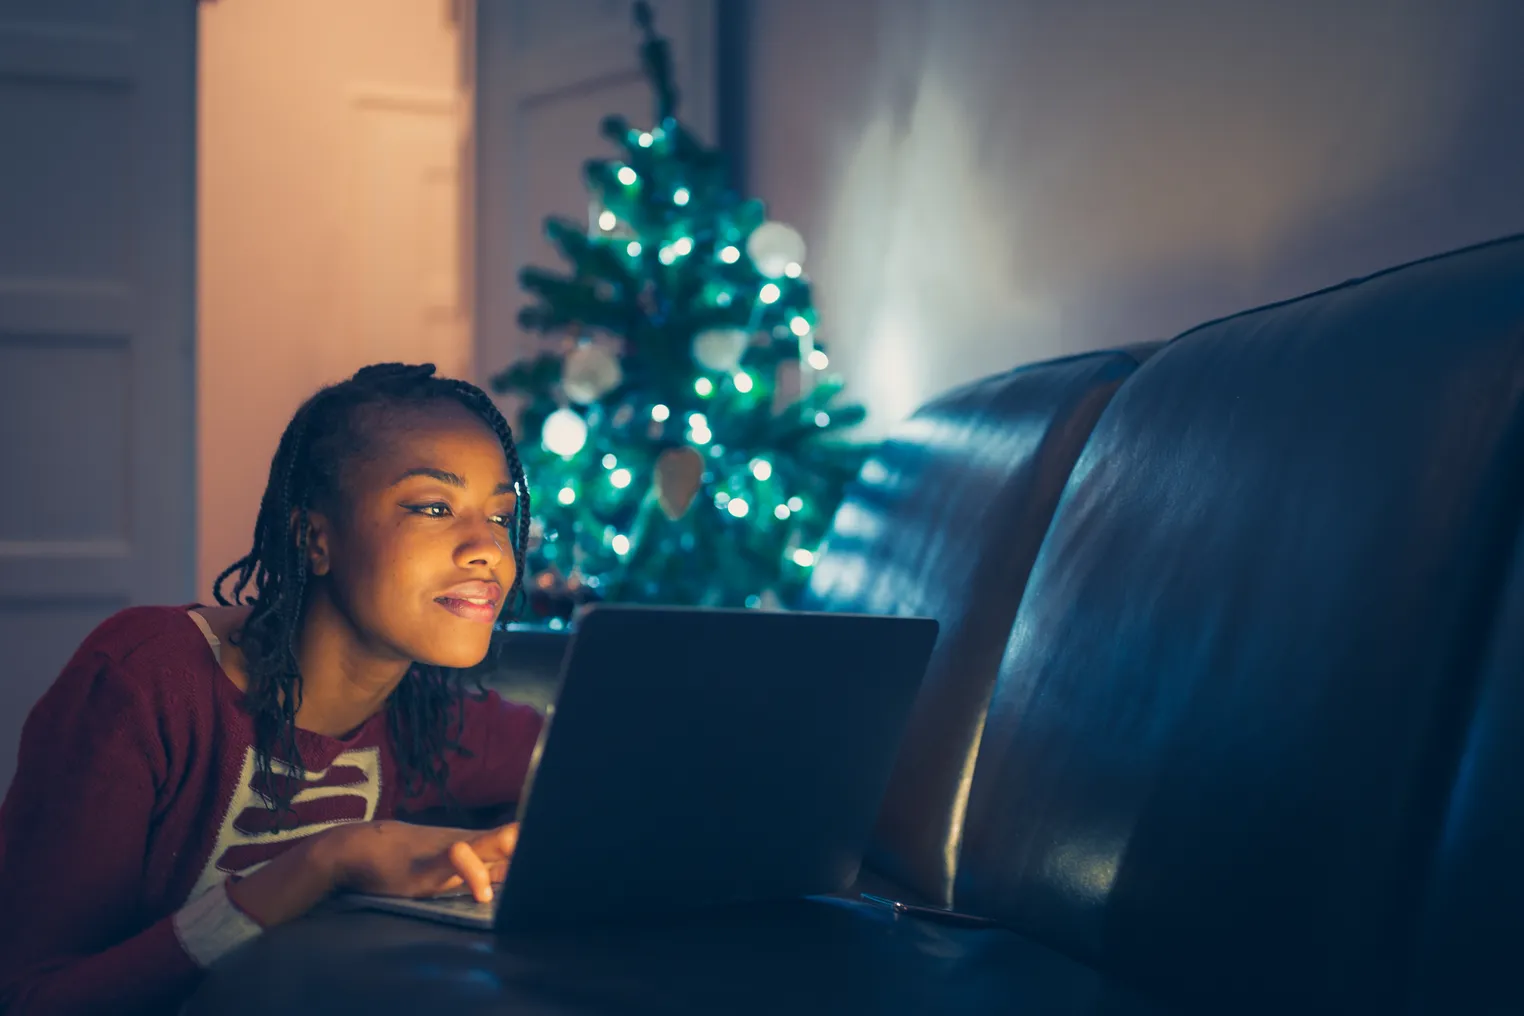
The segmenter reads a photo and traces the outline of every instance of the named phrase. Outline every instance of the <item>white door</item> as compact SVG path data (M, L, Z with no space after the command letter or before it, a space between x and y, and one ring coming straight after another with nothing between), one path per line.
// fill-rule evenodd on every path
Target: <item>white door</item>
M194 161L196 4L190 0L3 0L0 4L0 470L6 493L0 500L0 788L10 784L22 721L86 633L109 614L130 604L178 602L192 599L195 554L194 411Z
M615 152L598 131L604 116L622 113L634 124L649 124L653 106L639 60L640 35L634 27L630 0L484 0L476 5L475 138L476 257L475 286L477 379L483 382L515 360L538 352L543 340L518 330L515 316L525 302L516 273L525 265L562 266L542 231L547 215L586 216L590 201L581 176L584 160ZM659 0L652 4L658 33L669 39L679 100L678 118L707 142L716 136L716 12L714 0Z

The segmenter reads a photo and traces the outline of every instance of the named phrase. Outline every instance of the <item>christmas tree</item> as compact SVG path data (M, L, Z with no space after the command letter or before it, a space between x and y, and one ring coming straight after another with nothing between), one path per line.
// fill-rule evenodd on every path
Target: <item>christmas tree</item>
M493 377L493 389L521 399L521 453L535 497L528 586L534 615L559 620L585 600L724 606L790 606L803 588L825 529L867 450L842 435L865 416L862 407L845 403L819 336L799 233L767 218L761 202L741 199L728 189L722 156L679 123L667 42L654 33L649 5L637 2L634 17L643 34L640 56L654 99L654 123L644 128L615 115L604 120L601 133L620 149L618 157L588 161L583 171L592 199L588 225L560 218L547 220L546 234L570 267L562 272L527 267L519 277L533 301L518 314L521 326L544 337L547 349Z

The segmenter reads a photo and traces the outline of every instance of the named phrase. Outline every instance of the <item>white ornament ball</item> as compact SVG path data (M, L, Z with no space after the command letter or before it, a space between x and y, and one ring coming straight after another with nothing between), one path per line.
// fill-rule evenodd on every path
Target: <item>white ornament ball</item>
M585 420L576 412L567 408L560 408L551 413L545 420L542 430L541 440L544 448L552 453L565 457L575 456L585 446L587 438L587 426Z
M694 336L692 351L694 360L708 370L716 372L727 372L735 370L750 341L749 333L739 328L708 329Z
M752 232L747 242L747 252L760 273L770 278L781 278L787 276L790 265L802 265L806 255L806 245L801 235L791 226L769 219Z
M617 358L605 347L590 343L579 344L563 360L561 386L569 400L584 405L594 403L622 382L622 369Z

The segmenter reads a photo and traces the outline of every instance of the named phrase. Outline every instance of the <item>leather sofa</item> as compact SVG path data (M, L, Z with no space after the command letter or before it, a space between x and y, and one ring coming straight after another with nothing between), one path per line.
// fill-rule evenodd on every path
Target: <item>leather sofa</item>
M997 919L998 930L931 925L842 899L799 901L646 926L507 941L379 915L319 914L276 931L213 970L190 1012L837 1013L1524 1013L1524 981L1511 972L1524 944L1524 792L1513 786L1524 757L1524 236L1454 252L1200 326L1168 342L1030 365L944 395L909 420L868 466L839 514L809 591L812 608L933 614L943 627L865 866L865 878L901 896Z

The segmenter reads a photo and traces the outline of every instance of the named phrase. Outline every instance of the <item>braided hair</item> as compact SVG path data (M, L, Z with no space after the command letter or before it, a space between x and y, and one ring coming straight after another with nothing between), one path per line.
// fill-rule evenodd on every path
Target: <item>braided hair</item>
M252 549L217 576L213 591L219 605L251 603L251 610L235 640L244 657L247 674L246 707L252 715L257 773L270 803L281 812L290 812L297 781L274 771L277 758L297 772L303 770L294 721L302 702L302 678L296 658L308 580L308 545L311 511L332 512L344 508L347 473L352 462L368 453L380 415L452 402L465 407L492 430L502 446L517 499L512 529L516 574L506 602L514 605L523 592L524 554L530 527L530 495L511 430L501 412L481 389L465 381L436 377L434 364L412 365L389 363L365 367L348 380L324 388L300 406L279 440L256 522ZM457 671L415 662L387 701L388 728L396 754L405 798L418 796L427 785L436 788L447 802L448 753L467 754L459 742L464 690ZM231 577L231 600L222 588Z

